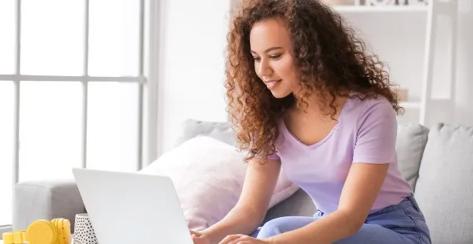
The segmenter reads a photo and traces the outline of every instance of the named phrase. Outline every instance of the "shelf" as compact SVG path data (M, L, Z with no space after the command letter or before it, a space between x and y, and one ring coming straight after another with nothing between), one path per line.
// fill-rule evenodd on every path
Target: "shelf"
M400 106L406 109L420 109L420 102L400 102Z
M332 7L336 12L343 13L427 13L428 9L428 5L422 6L423 5L409 6L345 6L338 5L340 6L332 6Z
M331 5L332 10L343 18L343 22L355 33L357 37L365 42L368 52L376 54L386 65L393 80L403 82L398 85L409 89L410 100L404 101L398 104L405 109L405 114L399 117L404 121L415 122L429 126L441 117L432 113L436 111L443 111L442 118L448 118L454 99L454 92L449 91L450 100L434 98L432 91L436 80L450 79L450 90L454 90L454 77L456 55L455 51L458 33L457 27L458 11L462 9L457 0L430 0L424 5L378 5L374 6L358 5ZM353 2L361 4L361 0Z

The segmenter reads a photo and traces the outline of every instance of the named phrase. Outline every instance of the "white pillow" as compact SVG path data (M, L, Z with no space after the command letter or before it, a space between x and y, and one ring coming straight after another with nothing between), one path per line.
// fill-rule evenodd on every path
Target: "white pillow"
M172 180L176 188L186 220L190 229L201 230L206 228L223 218L232 207L236 204L241 192L246 169L246 163L244 163L244 154L232 146L207 136L199 136L191 139L163 155L147 167L140 171L147 174L156 174L169 176ZM270 202L270 208L288 197L296 191L298 187L285 178L284 174L280 174L279 178Z

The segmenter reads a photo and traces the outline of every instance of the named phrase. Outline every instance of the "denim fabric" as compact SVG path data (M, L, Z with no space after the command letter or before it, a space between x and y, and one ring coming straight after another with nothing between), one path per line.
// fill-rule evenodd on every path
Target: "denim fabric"
M386 207L382 209L369 214L362 228L354 235L344 239L336 241L337 244L375 244L379 243L386 244L431 244L429 231L424 217L417 204L413 196L409 196L398 204ZM324 217L324 213L318 210L313 217L297 216L290 216L278 218L269 221L251 235L261 239L272 236L299 228L311 223L316 220Z

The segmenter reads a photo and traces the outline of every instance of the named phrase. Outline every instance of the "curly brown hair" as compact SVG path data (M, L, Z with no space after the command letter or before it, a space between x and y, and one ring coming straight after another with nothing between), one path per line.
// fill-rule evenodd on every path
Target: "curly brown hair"
M315 91L320 98L320 104L333 119L337 112L335 102L337 97L345 97L356 96L362 99L384 96L392 105L393 109L397 112L401 110L396 95L391 89L392 85L383 64L376 55L368 54L364 42L357 38L354 31L343 23L342 18L328 7L315 0L249 0L243 2L239 10L234 13L228 35L226 74L226 80L225 84L229 116L235 130L240 149L248 151L248 160L256 156L263 158L275 152L275 141L279 134L277 123L286 109L294 105L305 108L308 104L307 99ZM302 95L297 101L293 95L280 99L274 97L256 74L249 40L251 28L255 23L270 18L280 18L286 23L293 45L294 61L299 73Z

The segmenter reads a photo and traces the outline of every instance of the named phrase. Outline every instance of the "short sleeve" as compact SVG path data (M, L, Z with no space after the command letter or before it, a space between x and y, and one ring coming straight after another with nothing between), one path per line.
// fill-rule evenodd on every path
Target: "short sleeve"
M381 164L386 163L391 163L396 161L396 155L395 148L397 129L396 113L389 102L385 99L382 99L370 104L358 120L357 130L353 156L353 163L377 163Z

